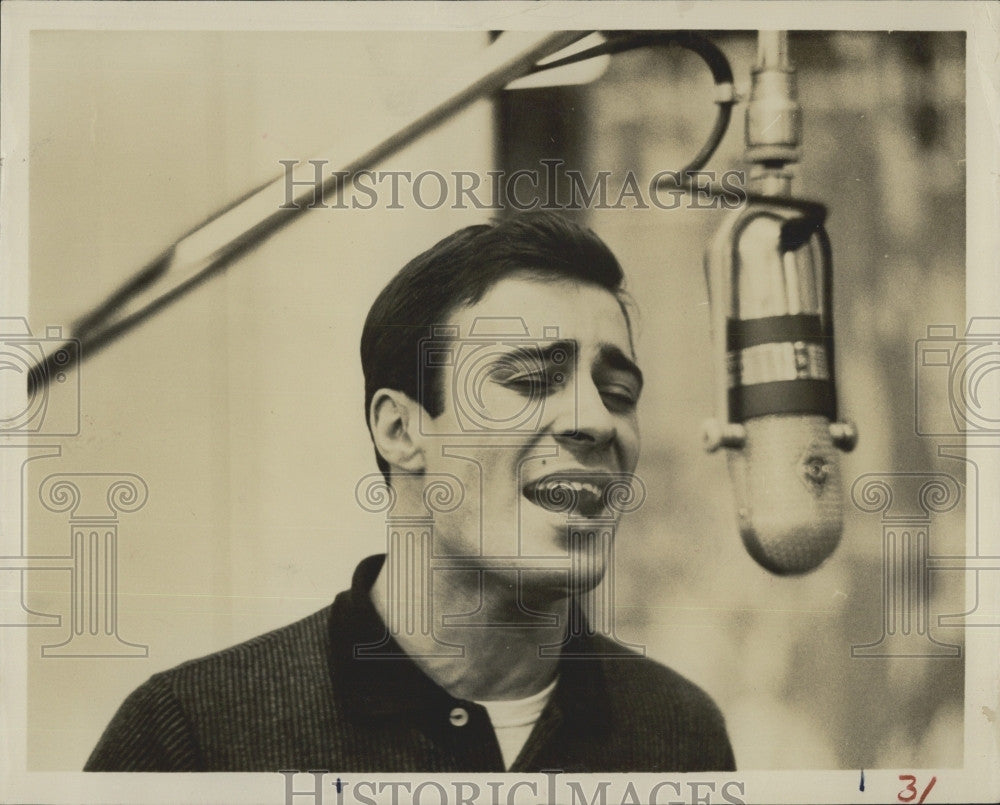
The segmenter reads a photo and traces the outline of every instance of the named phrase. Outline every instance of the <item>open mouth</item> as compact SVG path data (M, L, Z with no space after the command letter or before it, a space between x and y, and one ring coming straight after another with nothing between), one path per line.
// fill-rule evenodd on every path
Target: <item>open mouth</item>
M607 476L579 473L551 474L528 484L522 490L524 496L533 503L549 511L586 517L595 517L606 512L605 495L609 480Z

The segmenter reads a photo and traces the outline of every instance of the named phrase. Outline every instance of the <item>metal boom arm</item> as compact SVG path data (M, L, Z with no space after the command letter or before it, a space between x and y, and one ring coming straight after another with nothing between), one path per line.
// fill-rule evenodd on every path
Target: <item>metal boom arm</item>
M430 91L423 111L401 129L377 134L377 144L346 162L340 157L324 160L324 164L344 165L319 183L310 163L296 166L292 187L299 191L285 204L286 174L256 189L198 225L165 250L101 304L76 322L70 335L79 342L79 349L55 350L51 354L77 361L95 352L221 270L309 209L314 199L341 192L361 172L372 168L481 98L532 72L537 62L588 35L588 31L567 32L533 32L504 34L468 66L450 73L443 84ZM68 369L64 361L56 366L52 356L31 368L28 379L28 396L45 386L56 372Z

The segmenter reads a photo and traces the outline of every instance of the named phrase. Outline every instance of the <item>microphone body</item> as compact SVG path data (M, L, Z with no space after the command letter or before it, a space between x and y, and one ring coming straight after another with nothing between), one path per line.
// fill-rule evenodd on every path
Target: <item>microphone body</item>
M829 243L824 228L825 208L814 203L769 197L750 197L746 206L730 219L713 242L706 261L719 373L717 393L718 420L706 426L706 448L727 447L729 472L734 486L739 531L747 551L763 567L778 575L802 574L814 569L833 553L840 540L842 487L838 449L850 449L857 437L850 425L838 423L834 382Z

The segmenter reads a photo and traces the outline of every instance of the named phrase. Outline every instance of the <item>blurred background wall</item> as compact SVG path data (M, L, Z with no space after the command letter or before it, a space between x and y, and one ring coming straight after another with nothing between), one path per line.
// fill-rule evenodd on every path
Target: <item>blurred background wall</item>
M741 768L849 768L917 765L961 765L963 664L960 658L851 659L849 647L880 639L882 529L879 515L860 512L846 500L843 544L825 566L801 579L778 579L759 570L739 546L724 458L704 455L699 440L701 420L713 414L708 305L702 270L703 249L726 213L685 206L678 210L596 211L586 219L611 245L632 275L631 289L641 306L640 364L656 368L644 393L644 456L638 472L656 490L620 540L621 577L628 579L633 628L652 653L706 686L725 712ZM827 204L833 253L838 385L842 414L855 420L862 435L857 450L841 460L845 487L863 473L944 471L964 481L963 462L936 458L934 441L914 433L914 344L932 323L963 324L965 289L964 47L963 34L803 33L790 35L804 118L803 157L793 188L798 195ZM696 153L712 122L711 78L696 58L677 50L635 52L613 60L608 75L584 95L590 132L584 156L588 168L646 176L683 165ZM730 32L712 36L732 61L737 81L745 81L756 56L755 34ZM931 573L932 613L961 612L964 599L961 573ZM962 553L964 516L957 510L933 520L932 553ZM707 167L718 171L741 166L743 119L739 113L723 145ZM962 643L960 628L934 634L952 645Z
M126 472L140 474L150 489L147 506L120 519L119 630L124 639L149 645L148 659L41 659L38 646L63 640L60 629L35 629L29 642L29 761L35 769L79 769L120 700L151 674L312 613L345 587L358 559L382 549L382 523L355 504L354 486L375 467L364 425L357 343L364 315L379 289L406 260L452 230L487 218L490 211L416 208L396 210L315 210L187 298L86 363L81 370L82 433L60 441L64 455L29 464L30 551L36 555L66 552L67 520L40 507L32 490L51 472ZM876 642L881 632L881 522L846 503L844 543L825 566L803 579L776 579L757 567L740 546L723 458L701 451L699 423L712 413L709 321L701 254L725 211L682 206L675 210L582 210L575 214L605 238L622 262L641 313L637 347L648 381L642 404L643 456L639 471L651 493L645 506L618 531L618 635L695 680L715 697L726 716L742 768L838 768L961 765L963 662L961 658L850 659L850 645ZM203 216L281 171L278 159L307 159L336 145L347 156L386 115L402 121L430 77L482 49L483 33L426 34L45 32L33 34L31 57L30 321L35 329L72 321ZM795 191L827 204L834 252L839 385L843 410L861 428L861 444L843 463L845 486L865 472L943 471L963 480L962 462L941 460L913 428L914 344L932 323L964 325L964 46L962 34L802 33L791 37L805 119L805 149ZM477 106L385 166L414 172L532 168L549 155L587 172L635 173L641 179L684 165L706 137L714 110L708 72L688 54L667 49L618 56L601 82L582 88L525 92ZM68 573L32 573L28 603L39 612L68 614ZM962 573L932 573L932 613L960 612L964 601ZM934 552L961 554L965 548L961 507L933 521ZM713 34L745 82L756 48L751 32ZM709 169L740 168L743 123L739 113ZM961 629L937 629L937 639L960 645Z
M36 644L62 641L38 636L29 671L29 760L41 768L79 769L123 697L152 673L254 636L325 606L348 582L359 559L384 550L384 524L358 507L353 492L360 477L376 470L363 413L363 381L357 347L364 318L377 292L408 259L476 216L444 207L439 210L314 210L237 264L81 367L81 436L63 440L63 457L31 464L29 489L53 472L132 472L150 487L146 506L120 523L120 636L149 646L149 659L41 659ZM484 32L421 34L150 32L35 32L31 45L31 321L39 327L72 322L178 237L233 199L283 173L279 160L305 160L334 151L346 162L370 144L368 132L407 123L428 83L487 45ZM485 101L383 167L410 170L480 170L491 166L493 146L491 106ZM31 552L55 555L67 551L66 515L51 514L31 494ZM68 613L68 575L37 573L29 601L37 611Z

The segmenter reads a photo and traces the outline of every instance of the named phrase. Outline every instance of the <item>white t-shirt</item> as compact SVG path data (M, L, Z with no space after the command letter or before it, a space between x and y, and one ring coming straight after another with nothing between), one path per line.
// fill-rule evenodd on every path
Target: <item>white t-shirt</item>
M557 679L544 689L526 698L514 700L478 701L474 702L486 709L496 734L506 768L509 769L526 742L535 724L539 718L556 686Z

